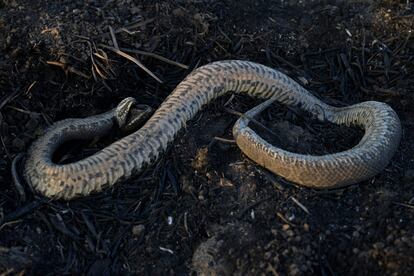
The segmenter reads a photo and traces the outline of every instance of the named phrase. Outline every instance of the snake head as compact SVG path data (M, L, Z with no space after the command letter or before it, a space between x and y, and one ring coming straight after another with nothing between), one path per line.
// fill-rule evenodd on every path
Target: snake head
M150 116L153 112L153 110L150 106L142 104L137 104L136 100L132 97L128 97L121 101L118 105L115 110L115 118L121 130L126 132L130 132L135 130L139 128Z

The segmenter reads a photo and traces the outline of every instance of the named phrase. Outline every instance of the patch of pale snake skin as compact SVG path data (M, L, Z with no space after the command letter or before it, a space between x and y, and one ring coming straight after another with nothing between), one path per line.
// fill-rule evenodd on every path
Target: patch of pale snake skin
M84 159L68 164L57 164L52 162L52 154L63 142L74 139L88 139L103 135L112 129L117 120L115 110L83 119L68 119L56 123L30 147L24 171L24 176L33 189L48 197L70 199L99 191L141 171L144 166L152 164L174 139L175 136L202 107L217 98L230 92L243 93L259 98L275 100L287 106L298 107L323 120L338 124L362 126L365 130L365 135L357 146L347 151L321 156L302 155L289 152L274 147L263 140L249 128L245 119L238 120L233 132L236 140L243 152L262 166L296 183L316 188L331 188L358 182L371 177L381 171L389 163L399 144L401 136L401 126L397 114L386 104L372 101L341 108L333 107L324 103L283 73L260 64L246 61L230 60L210 63L195 70L186 77L165 100L143 127L131 134L117 141L93 155Z

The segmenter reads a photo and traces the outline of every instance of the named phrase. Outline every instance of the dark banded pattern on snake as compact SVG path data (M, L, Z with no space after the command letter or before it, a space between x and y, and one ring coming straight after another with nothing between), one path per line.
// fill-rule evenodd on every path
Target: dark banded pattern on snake
M174 139L179 130L205 105L228 92L245 93L255 97L275 100L290 107L299 107L322 120L326 120L337 124L364 126L365 134L360 143L349 151L321 156L309 156L292 153L278 149L265 142L247 126L246 118L238 121L233 131L238 144L247 155L261 165L288 179L310 187L330 188L353 183L366 179L380 172L389 162L398 146L401 135L401 126L397 115L387 104L376 102L366 102L352 106L341 108L333 107L325 104L283 73L259 64L246 61L220 61L205 65L195 70L184 79L166 99L142 128L110 145L94 155L70 164L56 164L52 162L52 156L57 147L67 140L92 138L108 133L118 120L116 109L102 114L83 119L70 119L57 122L41 137L30 148L24 172L25 178L35 190L48 197L69 199L99 191L139 172L146 165L152 164Z

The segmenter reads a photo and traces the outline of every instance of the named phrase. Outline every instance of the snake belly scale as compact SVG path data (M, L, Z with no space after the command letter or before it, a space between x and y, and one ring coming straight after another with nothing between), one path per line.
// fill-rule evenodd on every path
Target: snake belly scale
M70 199L99 191L139 172L147 165L152 164L174 139L179 130L205 105L228 92L244 93L257 98L270 99L292 107L299 107L320 119L338 124L363 126L365 133L359 144L347 151L320 156L303 155L289 152L272 146L262 139L248 127L249 118L264 109L269 103L254 108L236 122L233 133L237 143L245 154L260 165L287 179L308 187L325 188L332 188L355 183L369 178L378 173L389 163L399 144L401 136L401 125L398 117L391 107L384 103L370 101L346 107L333 107L322 102L293 80L279 71L253 62L234 60L214 62L200 67L189 74L165 100L146 123L139 129L89 157L69 164L57 164L52 161L53 152L64 142L73 139L88 139L104 135L120 122L116 110L82 119L69 119L58 122L51 126L44 135L34 142L29 150L24 170L24 176L33 189L48 197Z

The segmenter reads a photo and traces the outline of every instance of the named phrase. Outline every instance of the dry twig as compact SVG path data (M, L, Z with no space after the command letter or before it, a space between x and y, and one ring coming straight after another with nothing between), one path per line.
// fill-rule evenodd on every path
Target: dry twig
M162 83L164 82L160 79L153 73L143 64L137 59L126 53L113 47L106 45L99 45L101 46L112 51L121 56L133 62L148 74L160 83Z

